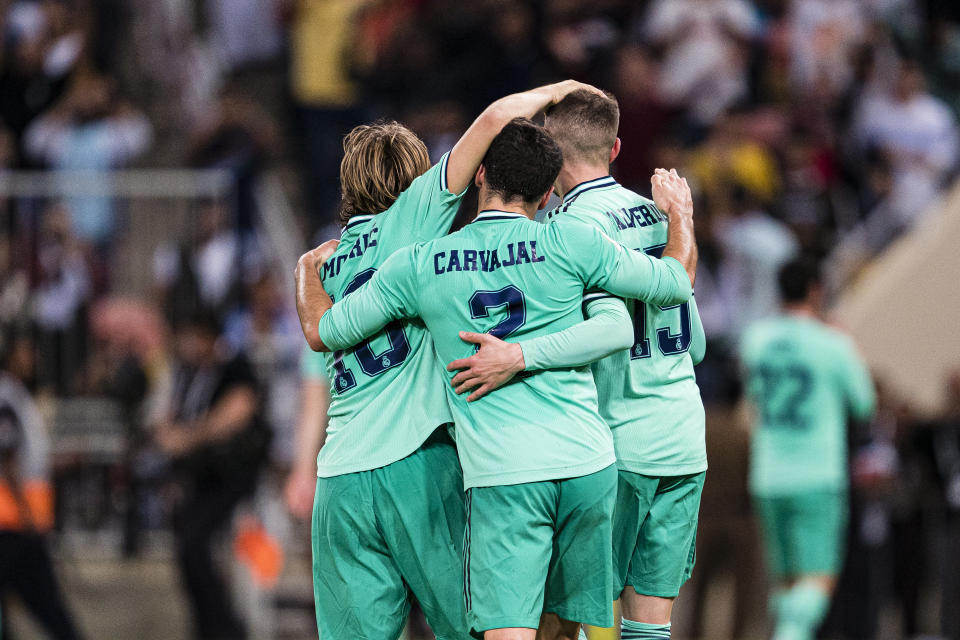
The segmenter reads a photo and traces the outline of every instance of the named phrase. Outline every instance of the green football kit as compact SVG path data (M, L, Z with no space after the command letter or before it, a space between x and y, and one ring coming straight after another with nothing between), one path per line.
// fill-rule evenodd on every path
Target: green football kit
M678 305L662 306L628 298L626 304L635 339L632 347L603 358L592 365L598 393L600 413L613 432L619 474L617 501L613 521L614 543L614 598L628 585L644 596L674 597L691 574L695 558L695 541L700 501L707 462L706 458L704 410L693 366L703 358L705 338L694 299ZM659 257L667 241L667 217L649 200L619 185L612 177L607 176L581 183L567 193L558 207L546 214L544 222L552 225L583 224L595 227L635 251ZM550 345L562 335L521 343L528 368L551 367L564 362L565 354ZM611 300L610 292L593 290L584 295L585 316L592 317Z
M849 337L813 318L788 314L757 321L745 330L740 353L746 381L746 395L756 409L756 424L753 431L748 485L759 510L771 570L780 577L808 574L837 574L842 563L847 513L847 420L869 420L875 408L875 394L869 373Z
M324 354L319 352L315 352L308 348L304 348L300 362L300 373L302 378L306 380L312 380L324 382L329 382L326 370L326 359Z
M475 631L514 626L535 628L543 611L597 626L612 625L610 519L616 490L615 457L611 432L599 414L595 383L587 366L549 369L521 377L471 404L445 384L456 427L456 438L467 496L467 517L464 585L470 623ZM597 288L663 305L684 304L690 297L690 283L684 268L674 259L659 260L627 249L599 231L583 225L541 225L513 212L483 211L463 231L400 250L388 259L365 285L336 305L319 320L319 336L331 350L352 346L396 319L421 319L435 340L438 370L449 361L471 355L475 346L459 339L459 330L472 330L512 339L543 336L581 323L583 290ZM412 392L405 404L421 402L422 393Z
M465 526L462 478L455 448L447 431L452 419L443 390L447 381L436 367L433 341L421 322L414 319L392 322L352 348L323 355L332 392L326 440L318 456L318 479L312 523L312 538L315 604L320 637L394 640L402 633L413 592L438 638L469 638L462 596L462 533ZM353 216L345 227L338 248L322 268L321 278L328 293L337 300L360 288L398 248L447 234L462 198L446 189L446 154L438 164L413 181L389 208L379 214Z

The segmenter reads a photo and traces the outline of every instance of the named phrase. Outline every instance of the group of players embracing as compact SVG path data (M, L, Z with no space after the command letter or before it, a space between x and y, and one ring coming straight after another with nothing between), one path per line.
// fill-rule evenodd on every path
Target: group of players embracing
M675 171L658 169L651 179L653 201L622 187L610 175L610 165L620 152L616 98L589 85L566 81L498 99L486 108L451 150L432 167L423 141L395 121L358 127L345 138L341 173L343 235L301 256L296 272L297 308L310 348L326 352L332 395L326 441L320 453L312 532L315 603L321 639L394 640L405 625L412 595L418 600L437 639L576 639L582 624L610 627L615 599L621 600L622 638L669 638L672 603L693 569L699 505L706 468L704 412L693 370L706 348L692 291L697 259L690 188ZM462 230L448 233L470 183L478 187L479 213ZM554 192L563 199L555 209L536 218ZM545 112L542 126L530 120Z

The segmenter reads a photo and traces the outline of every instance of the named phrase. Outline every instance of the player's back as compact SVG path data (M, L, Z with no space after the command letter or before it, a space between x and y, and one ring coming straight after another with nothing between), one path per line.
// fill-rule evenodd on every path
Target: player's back
M618 463L621 469L649 475L681 475L703 471L707 468L704 426L704 411L690 353L697 313L690 302L664 308L637 300L625 300L634 327L635 343L630 349L613 354L593 364L601 415L613 431ZM660 258L667 241L667 216L658 210L653 202L621 186L610 176L581 183L565 195L563 202L547 215L547 223L560 224L573 220L598 228L629 248ZM584 299L585 303L606 293L589 292Z
M461 231L417 247L411 257L416 271L420 314L432 332L442 364L471 354L475 347L458 339L459 330L486 332L511 341L554 333L582 320L581 305L584 282L566 262L576 259L557 230L534 222L517 213L483 212ZM599 470L615 462L610 432L598 414L596 391L589 367L548 370L517 379L476 402L468 403L447 385L457 429L457 435L466 487L521 483L583 475Z
M750 480L751 491L759 495L773 495L807 490L840 489L846 486L847 441L846 432L848 418L865 419L872 413L874 400L871 381L850 339L841 333L810 317L787 314L756 322L747 329L742 340L741 359L746 379L746 395L757 411L752 441Z
M436 364L432 339L420 320L393 321L376 335L348 350L326 354L331 396L326 440L318 458L318 475L329 476L371 469L389 464L413 452L436 427L452 420L442 388L446 382ZM446 233L459 205L460 197L446 191L445 176L447 155L439 163L415 180L388 209L379 214L353 216L345 227L338 248L324 265L321 276L325 289L334 300L340 300L362 286L393 253L410 244L438 237Z

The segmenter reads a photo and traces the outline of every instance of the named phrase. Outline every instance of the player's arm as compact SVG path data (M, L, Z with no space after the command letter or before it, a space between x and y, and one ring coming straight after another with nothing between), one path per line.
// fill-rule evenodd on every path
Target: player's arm
M706 351L706 341L705 332L702 321L699 315L695 296L692 294L689 303L689 311L691 319L691 340L689 352L694 365L698 365L704 359Z
M508 122L517 117L531 118L547 108L559 102L571 92L582 89L602 93L595 87L571 80L567 80L558 83L542 86L525 92L508 95L493 102L475 120L453 148L448 159L446 169L446 181L449 192L460 193L472 183L477 170L493 139Z
M589 318L564 330L517 343L509 343L487 333L459 332L462 340L480 345L478 352L470 357L453 361L447 365L448 371L459 371L450 382L458 394L473 390L467 401L472 402L503 385L521 371L583 366L629 347L634 339L630 317L622 300L608 294L598 294L596 298L585 303Z
M657 169L651 178L652 194L656 206L668 216L668 240L661 257L675 259L682 265L688 275L691 286L695 283L695 278L698 255L693 226L693 204L691 191L685 178L681 178L673 168L668 172L663 169Z
M416 277L417 269L414 259L417 246L410 246L396 252L381 266L368 282L329 309L320 317L317 329L320 344L326 349L333 351L347 349L376 334L391 320L417 316L417 288Z
M325 290L320 275L321 267L337 248L339 240L329 240L301 256L295 268L296 306L303 333L310 348L315 351L328 351L320 339L317 329L320 318L333 304L331 299Z
M312 508L316 483L316 465L317 455L325 440L330 399L329 384L324 371L322 356L309 350L304 350L301 366L302 381L300 391L300 406L295 429L295 457L284 487L284 495L288 510L297 517L304 518L309 516Z

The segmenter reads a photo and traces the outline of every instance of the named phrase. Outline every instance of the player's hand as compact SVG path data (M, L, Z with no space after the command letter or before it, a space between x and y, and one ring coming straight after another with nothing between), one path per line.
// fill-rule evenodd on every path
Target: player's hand
M469 357L450 362L447 366L447 371L459 371L451 381L456 393L461 394L473 390L467 398L468 402L476 401L491 391L498 388L513 378L516 373L524 370L525 364L520 344L505 342L490 334L461 331L458 336L463 340L480 346L477 353Z
M594 93L601 96L606 97L606 93L594 86L570 79L559 82L553 85L556 91L552 104L558 103L569 94L575 91L584 90Z
M323 243L311 250L301 256L300 261L309 265L320 276L320 269L336 250L339 244L339 240L335 239L331 239Z
M658 167L651 178L652 192L654 202L658 208L669 216L693 216L693 204L691 191L685 178L681 178L675 169L667 170Z
M317 482L315 473L308 469L302 470L294 468L289 475L284 487L284 496L287 507L291 514L300 519L305 519L311 516L314 499L314 495Z

